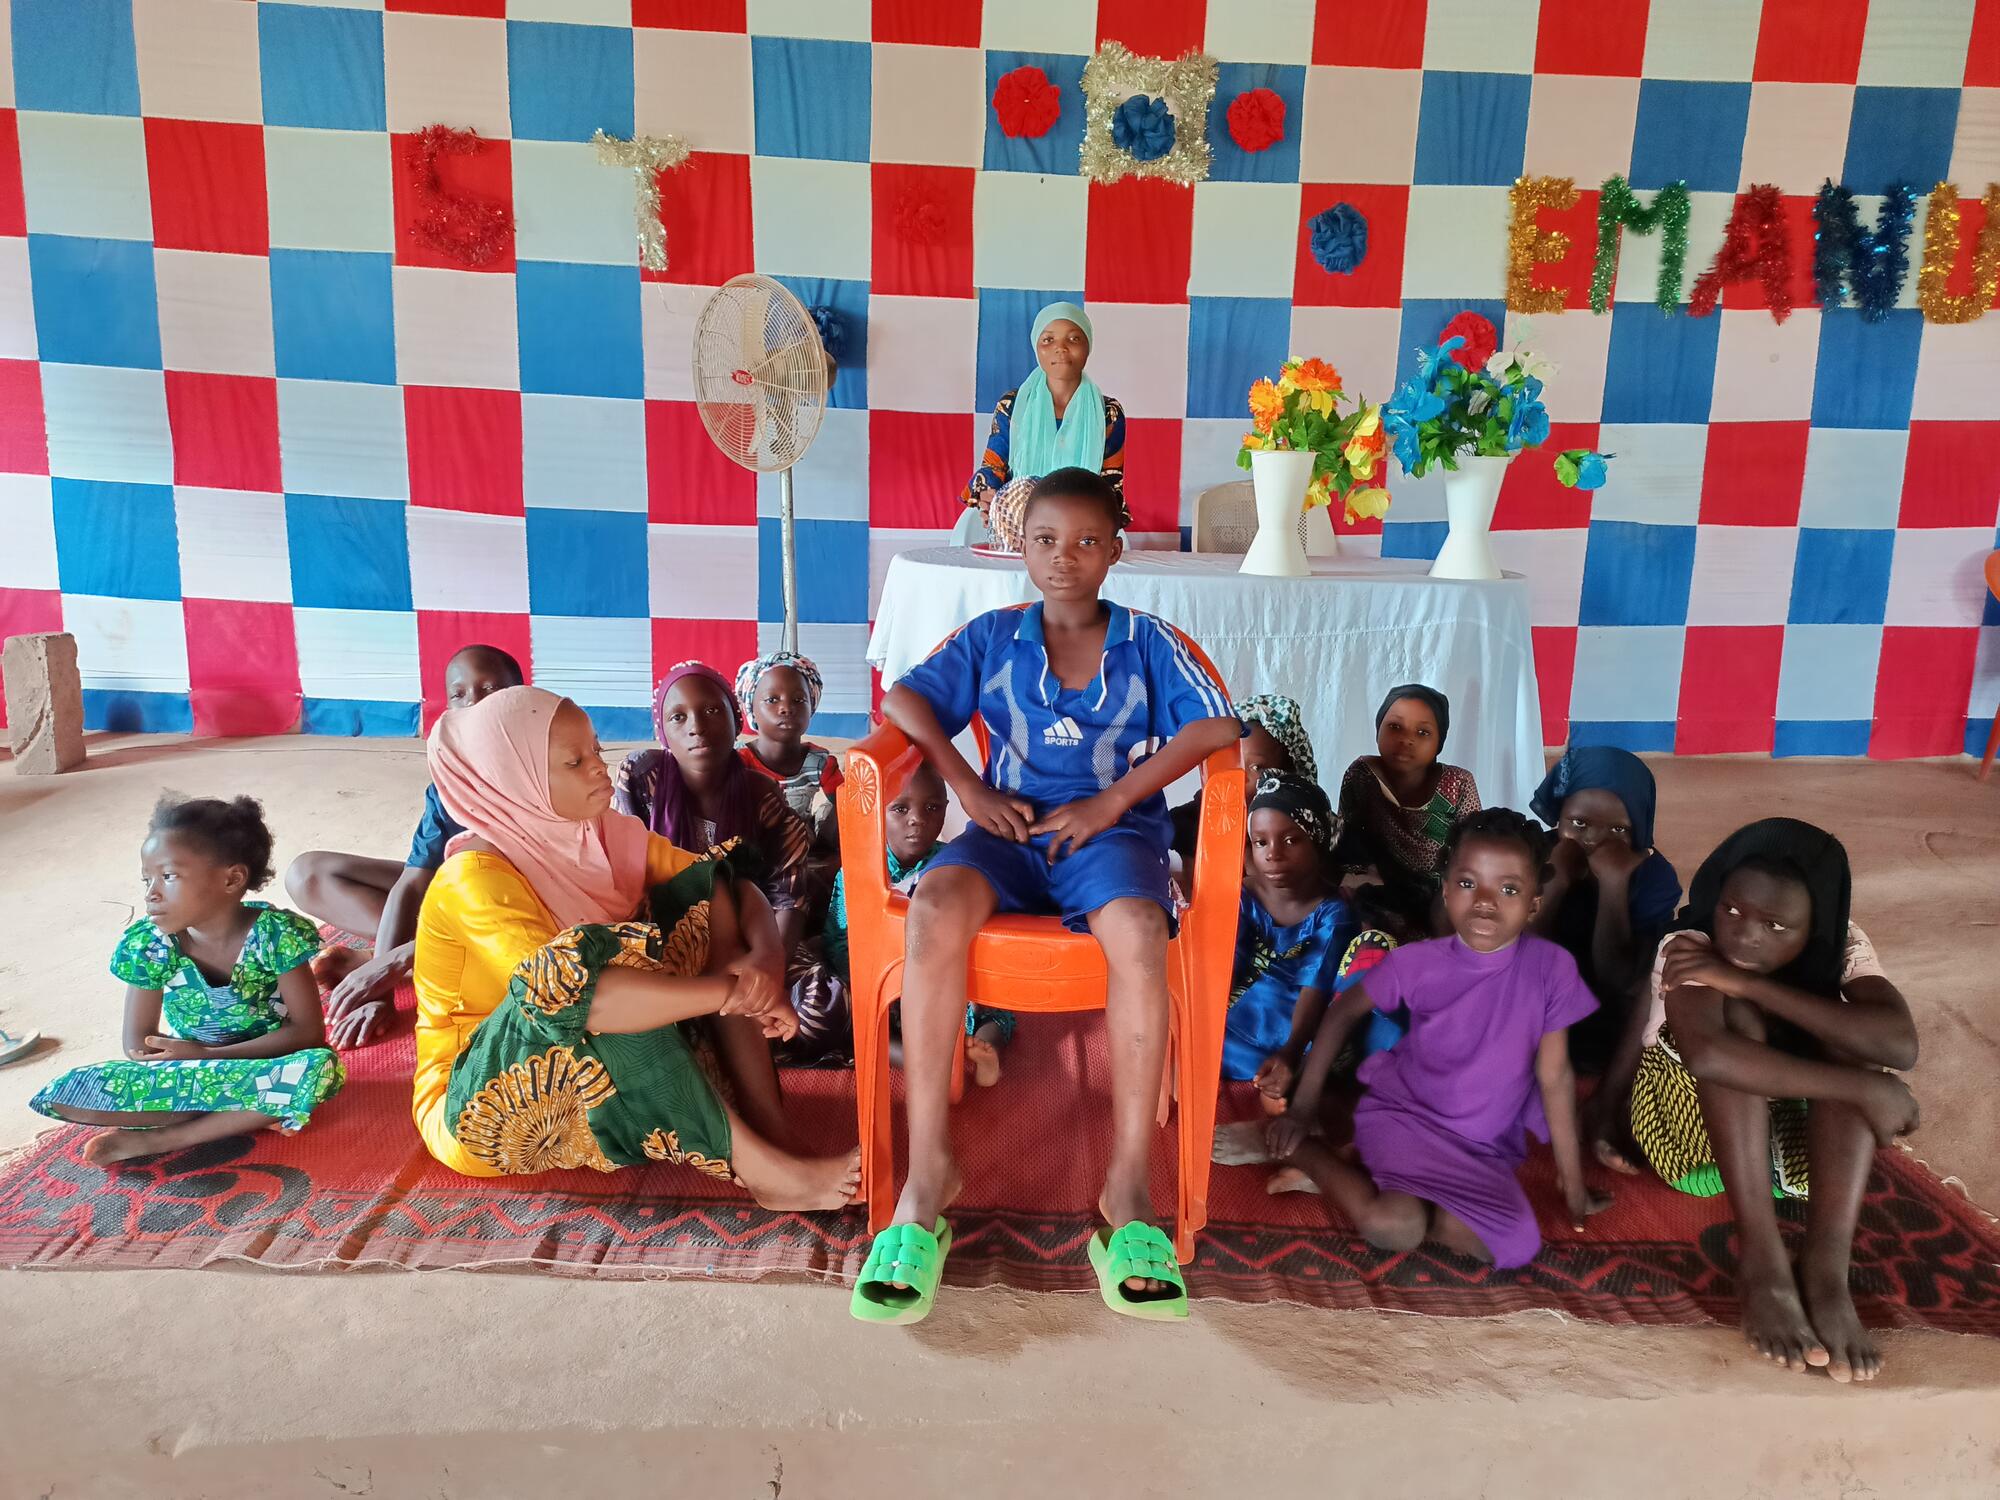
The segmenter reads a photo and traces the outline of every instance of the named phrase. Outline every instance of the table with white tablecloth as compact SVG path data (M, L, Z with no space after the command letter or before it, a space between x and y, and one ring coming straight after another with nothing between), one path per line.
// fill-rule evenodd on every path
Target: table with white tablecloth
M1259 692L1284 692L1299 700L1330 794L1348 762L1375 749L1374 712L1386 689L1405 682L1428 683L1450 697L1452 720L1443 759L1472 770L1485 803L1525 809L1544 768L1527 583L1517 574L1490 582L1431 579L1422 561L1354 556L1312 558L1309 578L1273 578L1240 574L1240 556L1133 550L1110 572L1104 596L1177 625L1204 647L1237 699ZM921 661L944 637L982 612L1038 598L1020 559L983 556L964 548L942 547L905 551L890 561L867 654L888 685Z

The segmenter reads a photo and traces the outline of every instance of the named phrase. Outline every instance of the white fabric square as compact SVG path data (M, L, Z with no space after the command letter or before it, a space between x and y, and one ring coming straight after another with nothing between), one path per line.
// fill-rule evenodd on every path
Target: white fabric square
M1641 522L1674 525L1694 524L1698 517L1708 430L1704 424L1608 424L1600 428L1597 451L1615 454L1605 485L1596 492L1592 508L1592 520Z
M637 256L634 211L638 183L633 169L599 163L592 144L517 140L512 144L516 253L520 260L577 262L628 267Z
M76 638L79 674L84 689L183 694L189 691L185 618L180 600L132 599L73 594L62 595L63 629Z
M0 108L13 108L16 103L13 81L11 7L9 0L0 0Z
M1300 133L1300 180L1312 183L1368 183L1407 184L1413 175L1416 138L1422 91L1422 70L1313 66L1307 68Z
M1577 620L1588 539L1587 527L1559 529L1501 530L1490 532L1495 555L1504 571L1524 575L1530 592L1530 622L1532 626L1572 626ZM1393 506L1391 516L1398 514Z
M1785 631L1776 707L1778 719L1808 721L1871 720L1883 629L1881 625L1840 624L1812 625L1790 624Z
M525 517L493 515L411 505L406 512L413 602L417 609L526 614L529 604Z
M1206 489L1246 478L1236 461L1244 433L1249 430L1248 408L1242 418L1201 419L1191 418L1182 421L1181 502L1179 521L1182 526L1192 526L1197 497Z
M165 368L215 373L273 376L274 362L269 265L266 257L155 249L154 260L162 357Z
M2000 369L2000 316L1989 310L1985 316L1967 325L1927 325L1919 347L1912 411L1913 419L1991 420L1994 414L1992 391L1994 372Z
M2000 715L2000 626L1988 626L1981 629L1976 658L1974 680L1969 701L1968 717L1985 723Z
M1350 397L1364 396L1377 406L1393 392L1400 347L1401 309L1303 306L1296 304L1292 307L1290 353L1323 358L1340 372L1344 389Z
M872 248L870 167L867 163L751 156L750 167L756 264L759 270L768 274L855 280L869 280Z
M292 611L302 693L305 697L376 702L418 702L422 696L416 614L412 611L364 611L297 607Z
M869 552L869 613L871 620L876 616L881 600L884 582L891 563L897 554L904 551L947 544L949 532L942 527L930 530L871 527L868 538Z
M974 282L980 287L1040 290L1077 289L1083 287L1087 222L1088 183L1078 175L1043 176L1014 172L980 172L975 181L974 230Z
M1651 302L1655 301L1663 239L1661 230L1642 235L1627 229L1621 232L1613 299L1618 302ZM1691 191L1687 239L1689 250L1679 296L1684 305L1695 277L1707 267L1698 248L1722 245L1734 197L1724 192ZM1637 195L1649 208L1656 200L1656 194L1642 191ZM1873 224L1872 210L1861 208L1863 224ZM1578 248L1594 256L1595 245ZM1810 241L1802 252L1810 255Z
M1502 298L1505 292L1507 234L1510 217L1509 189L1497 186L1413 185L1410 190L1402 289L1404 298Z
M976 167L982 164L987 106L983 52L970 48L876 43L872 48L872 142L870 155L872 161Z
M1816 307L1795 308L1783 324L1775 321L1767 310L1718 308L1712 315L1720 318L1711 412L1734 421L1793 421L1811 418L1822 312Z
M1846 529L1896 528L1898 520L1908 438L1908 431L1814 428L1809 429L1806 465L1802 485L1800 523L1803 527Z
M1292 64L1312 55L1315 0L1231 0L1226 4L1211 4L1208 9L1204 49L1221 61ZM1226 108L1227 100L1217 100L1217 107Z
M1389 468L1392 504L1388 519L1397 522L1443 521L1448 519L1444 486L1447 471L1440 467L1434 467L1421 479L1412 478L1392 461Z
M263 120L257 10L236 0L133 0L131 11L142 112L148 117L257 123Z
M511 132L506 23L497 19L396 12L384 16L382 36L388 130L403 135L439 122L456 129L471 129L490 139L505 140Z
M1994 550L1994 528L1903 528L1895 532L1884 623L1893 626L1976 626L1981 623L1988 592L1984 575L1985 560Z
M1759 626L1784 624L1789 608L1798 541L1797 527L1698 525L1686 623L1698 626Z
M60 588L50 480L46 475L0 474L0 537L5 537L5 545L0 547L0 588L54 590Z
M1148 304L1093 301L1089 309L1096 337L1089 364L1089 372L1104 393L1119 400L1130 418L1182 418L1186 411L1189 309L1186 304Z
M162 371L45 363L40 368L51 474L64 477L143 483L169 484L173 476L173 454Z
M16 116L27 223L34 233L150 241L153 234L143 124L139 118L107 115L58 114L23 111Z
M1553 422L1596 422L1601 419L1612 319L1579 312L1531 317L1509 314L1507 344L1532 349L1554 361L1557 373L1545 383L1544 403ZM1593 255L1595 246L1572 246L1571 255Z
M1960 90L1960 102L1949 179L1958 183L1961 199L1980 197L1985 184L2000 180L2000 87L1968 88Z
M511 20L529 20L606 26L629 27L633 21L630 0L506 0L506 19Z
M750 34L868 42L872 39L872 0L748 0L747 27Z
M644 401L531 393L521 396L523 437L523 487L526 506L645 513L648 508Z
M651 626L649 619L536 615L530 619L535 684L590 708L650 708L653 684Z
M399 265L393 268L397 374L402 384L519 389L515 278L510 274L482 273Z
M1758 81L1752 85L1739 178L1740 185L1773 184L1788 194L1809 195L1823 179L1839 180L1843 174L1849 123L1853 105L1854 88L1844 84ZM1810 255L1810 244L1794 247L1794 255Z
M698 525L653 523L647 527L649 612L653 618L746 620L757 618L758 600L754 583L759 571L759 528L751 525ZM702 567L687 567L688 558L702 559Z
M1870 0L1857 78L1862 85L1923 86L1957 89L1962 82L1974 11L1974 0Z
M867 327L870 407L897 411L966 412L975 407L978 304L974 299L885 296L870 297ZM1093 321L1102 327L1101 310L1093 307ZM1091 373L1102 383L1094 365Z
M799 520L867 522L869 513L869 412L854 408L828 408L813 443L793 469L795 514ZM781 474L766 471L757 475L756 512L759 518L776 520L781 514Z
M1529 107L1525 155L1528 171L1534 175L1573 176L1579 189L1592 190L1609 175L1629 173L1640 82L1637 78L1555 74L1538 74L1534 80ZM1573 246L1571 253L1591 253L1595 246Z
M1662 722L1676 719L1685 640L1683 626L1629 627L1581 627L1578 632L1571 700L1571 718L1597 722Z
M985 49L1089 55L1096 51L1097 0L1010 0L983 6L983 45Z
M1423 67L1427 70L1449 70L1488 73L1533 73L1539 17L1539 0L1429 0L1425 21Z
M870 629L867 623L799 622L799 650L821 668L825 690L818 709L821 714L868 713L871 707L871 677L866 655ZM758 631L758 649L762 654L782 646L782 623L761 622Z
M274 247L384 253L393 252L395 237L393 198L390 173L391 142L385 133L266 127L264 136L271 243Z
M1751 78L1761 17L1761 5L1738 0L1675 0L1649 7L1643 73L1645 77L1689 80L1746 81Z
M181 591L185 598L245 600L290 603L292 596L290 556L288 546L284 495L178 486L174 490L175 523L179 542Z
M634 120L637 133L651 135L680 134L695 151L749 155L754 139L751 43L745 34L699 31L679 31L640 27L632 30L635 71Z
M409 492L405 415L401 388L368 384L281 379L277 383L278 415L283 482L287 492L348 497L407 500Z
M651 399L693 400L694 394L691 354L699 311L716 288L647 281L641 284L642 333L645 395Z
M1289 299L1293 291L1300 226L1300 185L1213 181L1195 184L1189 293L1194 296L1239 296Z
M25 236L0 237L0 358L37 360L39 351L33 306L28 244Z

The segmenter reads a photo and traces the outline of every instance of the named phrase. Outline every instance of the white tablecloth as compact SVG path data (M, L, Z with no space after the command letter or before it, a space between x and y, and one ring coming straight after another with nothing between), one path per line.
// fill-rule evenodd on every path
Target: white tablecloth
M1113 569L1105 595L1178 625L1206 649L1237 699L1262 691L1283 692L1299 699L1330 795L1351 759L1374 750L1373 712L1387 688L1405 682L1425 682L1449 695L1453 718L1443 758L1472 770L1485 803L1525 809L1544 769L1527 584L1518 574L1491 583L1432 580L1417 560L1342 557L1313 559L1309 579L1276 579L1241 575L1238 556L1134 550ZM917 664L949 633L984 611L1037 598L1022 563L943 546L900 553L890 563L867 655L888 685Z

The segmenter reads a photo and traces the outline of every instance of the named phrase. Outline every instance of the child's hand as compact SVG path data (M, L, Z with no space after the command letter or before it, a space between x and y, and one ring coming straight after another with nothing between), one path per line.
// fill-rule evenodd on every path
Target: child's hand
M328 993L323 1006L324 1018L330 1025L341 1021L358 1008L376 1000L393 984L399 967L392 959L376 955L347 973Z
M1721 994L1743 998L1744 982L1749 976L1720 957L1711 946L1691 938L1679 938L1668 945L1663 966L1663 992L1687 986L1699 986L1711 989Z
M1290 1091L1295 1077L1295 1070L1291 1062L1281 1053L1274 1053L1266 1057L1253 1076L1252 1082L1261 1093L1270 1098L1281 1099Z
M393 1007L388 1001L370 998L347 1010L337 1019L331 1019L327 1032L329 1044L341 1049L359 1048L386 1035L392 1021Z
M797 1034L799 1027L799 1019L795 1008L786 1000L781 1000L776 1008L755 1017L764 1037L771 1040L788 1040Z
M1279 1161L1287 1160L1305 1140L1309 1132L1309 1121L1290 1111L1271 1119L1266 1129L1266 1143L1272 1157Z
M184 1039L150 1034L142 1044L143 1060L191 1060L203 1057L207 1050L198 1043Z
M1549 853L1549 862L1555 878L1566 883L1573 883L1585 876L1592 868L1591 856L1578 841L1565 837L1559 837Z
M1611 1206L1613 1200L1610 1194L1593 1190L1580 1181L1563 1185L1563 1191L1567 1215L1572 1231L1581 1232L1586 1228L1587 1219Z
M1033 817L1033 808L1021 799L1007 796L982 783L960 790L960 799L969 822L993 834L1017 843L1027 842Z
M718 1010L720 1014L762 1017L774 1011L781 1005L788 1006L781 981L763 956L753 951L742 955L727 965L723 971L732 977L730 992Z
M1636 849L1622 837L1607 838L1588 854L1588 869L1599 882L1627 880L1648 857L1645 853Z
M1055 808L1029 830L1031 835L1051 835L1047 850L1048 861L1052 865L1063 853L1073 853L1087 842L1116 824L1121 812L1105 792L1100 794Z

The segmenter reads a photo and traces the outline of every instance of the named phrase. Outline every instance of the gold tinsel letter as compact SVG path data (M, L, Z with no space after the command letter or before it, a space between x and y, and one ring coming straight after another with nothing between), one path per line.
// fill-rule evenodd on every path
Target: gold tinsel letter
M1512 311L1527 313L1561 312L1566 297L1563 289L1539 286L1533 280L1534 264L1560 262L1570 249L1570 237L1562 231L1545 231L1537 224L1537 212L1544 207L1557 211L1569 210L1578 202L1578 192L1571 177L1520 176L1510 190L1509 264L1505 305Z
M1988 183L1983 199L1985 218L1972 254L1969 295L1953 295L1946 290L1961 240L1961 210L1956 184L1941 181L1931 193L1925 231L1925 251L1915 296L1926 320L1935 323L1963 323L1979 319L1993 306L2000 287L2000 184Z
M636 185L635 218L642 265L649 270L664 271L668 266L665 229L660 214L659 172L676 168L687 160L691 150L684 139L674 134L661 137L639 136L627 142L609 136L600 127L592 137L600 164L629 168L634 174Z

